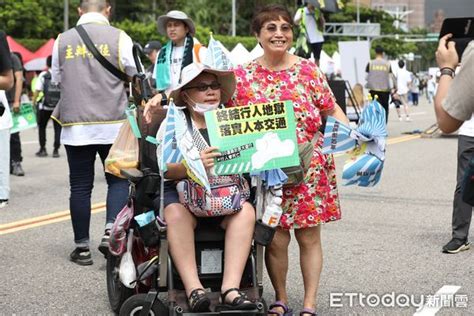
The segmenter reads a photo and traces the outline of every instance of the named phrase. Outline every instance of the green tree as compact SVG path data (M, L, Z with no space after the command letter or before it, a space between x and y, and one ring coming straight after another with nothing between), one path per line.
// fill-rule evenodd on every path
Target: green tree
M45 0L41 1L31 0L4 0L0 2L0 29L3 29L8 34L14 37L43 38L47 38L52 37L60 31L57 27L56 20L58 16L62 16L62 3L54 0Z

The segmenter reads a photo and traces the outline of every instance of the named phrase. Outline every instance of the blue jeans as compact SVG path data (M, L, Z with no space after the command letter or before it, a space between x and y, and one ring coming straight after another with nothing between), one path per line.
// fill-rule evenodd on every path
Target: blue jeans
M70 210L76 246L81 247L85 247L89 245L89 232L91 213L91 195L93 187L96 156L98 153L103 164L109 152L111 145L107 145L93 145L77 146L65 145L69 168L70 194ZM119 178L109 173L105 173L106 180L108 187L106 205L106 223L108 227L114 222L116 216L127 202L129 191L129 185L127 180Z

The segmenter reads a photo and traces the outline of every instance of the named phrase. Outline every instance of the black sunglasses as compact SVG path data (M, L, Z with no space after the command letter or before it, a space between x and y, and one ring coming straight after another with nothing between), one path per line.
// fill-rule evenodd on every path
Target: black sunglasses
M214 82L207 84L203 83L193 86L189 86L182 88L182 90L195 89L202 92L207 91L209 87L210 88L213 90L217 90L221 88L221 84L219 82L215 81Z

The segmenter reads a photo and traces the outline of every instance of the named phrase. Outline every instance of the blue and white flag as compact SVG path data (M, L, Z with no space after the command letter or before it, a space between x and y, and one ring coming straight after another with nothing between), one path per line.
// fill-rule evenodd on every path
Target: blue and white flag
M161 143L159 149L161 148L161 152L158 156L159 160L158 159L159 166L163 173L167 171L167 163L176 163L180 162L183 158L183 156L178 148L177 144L176 129L176 114L177 110L175 104L171 101L168 107L167 114L164 121L162 122L162 126L160 129L164 128L164 134L160 140L157 134L157 138ZM160 131L157 132L160 134Z
M343 123L338 121L332 117L328 118L324 135L323 153L327 154L346 151L355 147L364 149L354 157L346 162L343 169L343 178L346 182L345 185L373 186L379 182L383 168L385 156L386 139L387 135L385 119L385 110L375 99L364 108L357 128L353 129Z
M357 131L366 136L379 137L387 137L388 135L386 130L385 113L385 109L375 100L371 102L366 106L361 114L360 120L357 128L356 129Z
M356 185L366 187L375 185L379 182L383 168L384 162L377 157L369 153L364 153L356 158L355 160L350 160L345 163L343 170L342 178L346 180L345 185Z
M194 143L194 135L195 129L191 132L188 127L185 115L182 110L176 110L176 121L175 126L177 145L187 165L192 173L196 178L206 189L210 190L210 186L206 170L201 159L199 150ZM195 132L199 133L198 131Z
M210 33L210 38L205 59L204 58L203 64L213 69L222 70L228 70L232 68L232 64L222 48L222 44L218 41L213 38L212 33Z
M351 135L352 129L348 126L341 122L337 120L333 117L329 116L327 119L324 135L323 152L324 154L328 154L348 150L352 148L356 145L356 141Z

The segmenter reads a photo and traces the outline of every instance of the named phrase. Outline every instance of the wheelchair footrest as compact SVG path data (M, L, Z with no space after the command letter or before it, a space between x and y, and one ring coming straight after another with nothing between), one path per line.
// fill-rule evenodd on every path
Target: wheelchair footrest
M220 292L207 292L207 296L211 301L210 308L211 312L201 313L196 313L190 312L185 291L181 290L168 290L168 301L176 304L175 311L178 311L178 315L188 316L195 315L204 316L209 315L263 315L264 309L264 305L261 303L259 303L259 309L252 310L246 311L238 310L228 311L214 312L216 305L220 304ZM252 300L256 300L261 301L258 297L258 289L250 288L241 290Z

